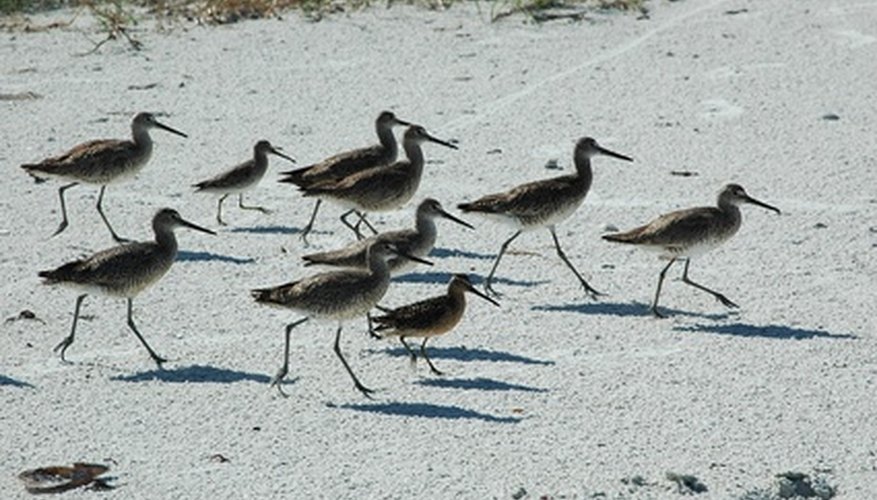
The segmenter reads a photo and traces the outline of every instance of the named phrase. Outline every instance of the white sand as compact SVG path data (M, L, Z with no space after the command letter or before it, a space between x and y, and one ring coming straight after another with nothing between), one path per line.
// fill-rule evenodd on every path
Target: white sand
M848 499L874 498L877 462L875 298L877 287L877 141L877 1L786 0L769 2L727 1L653 2L649 20L626 14L596 14L591 22L534 25L517 16L491 25L488 4L458 5L442 13L405 7L375 8L310 24L299 16L156 33L148 22L136 34L146 49L133 53L122 40L80 57L101 35L79 20L72 29L29 34L3 33L0 45L0 93L36 92L40 99L0 102L0 160L5 170L0 192L0 313L5 319L27 308L43 320L0 324L0 437L0 497L27 497L16 473L34 467L83 461L108 463L119 488L99 498L507 498L516 493L557 497L659 498L679 495L665 472L694 474L708 486L708 498L731 498L771 484L774 474L790 470L823 475ZM135 300L135 319L154 349L172 360L159 372L126 326L123 300L87 298L75 341L64 364L51 350L69 331L75 292L41 285L35 273L113 244L94 207L98 189L84 185L68 191L69 229L49 239L60 219L56 182L37 185L18 168L91 138L127 136L130 117L140 109L166 113L161 120L191 135L188 140L157 131L154 156L135 181L109 187L104 208L120 234L150 239L149 220L158 207L172 206L192 221L214 228L215 197L194 194L189 186L247 158L256 139L267 138L306 165L340 150L373 143L372 121L382 108L422 124L438 137L459 140L459 152L429 144L421 196L436 196L446 207L526 181L558 174L542 165L554 158L568 173L574 141L585 134L637 160L632 164L597 157L594 184L581 210L557 229L570 258L605 297L588 300L558 258L546 230L518 238L498 270L501 310L473 297L457 330L433 342L432 358L448 375L435 377L422 362L412 371L399 344L368 339L361 321L348 324L342 346L363 383L381 390L371 402L357 393L331 349L333 325L309 323L294 332L287 400L267 385L281 362L283 326L298 315L255 305L247 290L310 275L298 258L302 253L335 247L351 239L332 208L323 208L310 249L297 238L313 203L274 179L288 165L273 157L267 177L247 199L277 210L268 216L227 205L225 227L216 238L180 229L181 257L165 278ZM751 195L782 208L782 217L747 205L741 232L725 246L693 262L692 277L723 292L742 306L734 312L678 280L682 267L672 271L661 300L670 319L656 321L647 312L661 263L649 253L600 240L609 225L624 230L678 207L711 204L723 183L741 182ZM382 303L397 305L443 292L449 272L485 274L509 228L468 216L477 233L442 221L434 267L398 279ZM373 218L384 229L411 225L414 201L406 211ZM638 474L650 484L634 487L621 481ZM72 492L64 498L96 498L93 492ZM671 176L674 169L698 172L694 177Z

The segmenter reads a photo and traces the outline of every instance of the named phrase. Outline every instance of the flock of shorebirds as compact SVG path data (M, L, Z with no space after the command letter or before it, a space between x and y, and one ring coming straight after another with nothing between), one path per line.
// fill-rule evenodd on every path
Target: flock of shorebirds
M424 199L417 208L415 228L379 233L366 218L369 213L397 210L407 204L417 192L425 163L421 145L429 141L456 150L455 144L433 137L423 127L403 121L387 110L376 119L377 145L343 152L312 165L283 172L280 182L294 184L305 196L317 199L312 214L301 234L304 241L312 230L321 202L325 200L346 209L340 220L356 235L356 241L341 249L305 255L306 265L319 264L343 269L319 273L275 287L251 290L256 302L298 311L304 317L286 325L283 364L271 382L283 394L281 383L288 372L291 330L312 318L338 321L333 349L357 387L366 396L373 391L360 382L342 354L339 343L345 320L368 316L371 335L398 337L413 361L417 356L405 338L424 338L419 350L433 372L440 374L426 353L426 341L453 329L464 314L467 291L498 305L492 282L503 254L522 232L544 227L550 231L557 254L591 298L600 295L565 256L554 227L574 213L583 201L592 183L591 158L600 155L631 162L633 158L605 149L589 136L578 140L574 150L575 173L527 183L457 206L463 212L483 215L512 225L516 232L503 243L484 282L484 292L477 290L465 274L453 274L445 294L393 309L379 306L393 276L419 264L432 265L425 259L436 244L436 218L444 218L472 229L471 225L446 211L436 199ZM107 184L134 176L150 160L153 144L148 131L157 128L186 138L186 134L159 122L152 113L138 113L132 121L132 139L88 141L60 155L21 167L37 179L58 178L67 181L59 190L62 220L54 236L68 227L64 191L81 183L101 185L96 208L111 235L120 245L39 273L46 283L70 285L83 291L76 299L71 332L55 347L62 357L73 342L81 305L88 293L96 292L127 299L127 324L160 368L166 360L153 350L135 326L132 310L134 296L166 274L177 256L174 228L185 227L210 234L215 232L183 219L175 209L163 208L152 219L155 241L131 242L117 235L101 207ZM749 203L780 213L779 209L750 197L740 185L728 184L720 191L716 205L670 212L630 231L602 236L606 240L640 246L655 251L669 262L662 268L650 310L655 316L663 317L657 306L666 271L678 260L684 260L683 282L710 294L727 307L738 307L726 296L691 280L688 275L690 259L720 245L736 233L741 223L740 204ZM263 207L244 205L243 192L255 186L267 172L268 154L294 160L264 139L255 144L253 158L194 186L198 191L219 194L216 221L222 226L222 204L229 195L237 194L239 208L267 212ZM392 128L406 126L401 144L407 159L397 161L398 145ZM376 308L382 312L373 318L369 312ZM363 226L374 234L365 238Z

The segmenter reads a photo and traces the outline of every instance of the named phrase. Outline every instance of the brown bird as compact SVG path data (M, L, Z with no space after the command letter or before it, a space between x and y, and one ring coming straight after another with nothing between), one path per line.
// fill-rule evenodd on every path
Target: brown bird
M252 188L259 182L266 172L268 164L267 154L270 153L295 163L294 159L273 146L266 140L259 140L253 149L254 157L212 178L193 185L198 192L217 193L222 194L218 202L217 211L217 222L221 225L226 225L221 218L222 203L230 194L237 193L239 198L239 208L246 210L256 210L265 213L271 213L267 209L257 206L244 206L243 201L243 192Z
M398 153L398 145L393 132L393 126L407 126L411 124L399 119L391 111L382 111L376 120L375 125L376 132L379 140L379 144L343 152L325 159L315 164L281 173L284 177L278 181L282 183L290 183L300 187L304 187L329 181L336 181L360 171L379 166L391 164L395 161ZM312 228L322 200L317 199L311 216L301 235L305 241Z
M505 192L487 195L475 201L458 205L462 211L481 214L513 226L518 230L508 239L502 245L491 270L485 281L485 291L498 295L492 287L493 276L509 244L517 238L522 232L547 227L551 233L558 255L574 274L587 293L593 297L600 294L591 287L567 258L561 247L555 231L555 225L572 215L582 203L591 185L593 176L590 161L595 155L604 155L627 161L634 161L628 157L601 147L593 138L585 137L577 142L574 152L575 173L553 178L526 183Z
M184 220L176 210L165 208L155 214L152 223L156 241L130 243L110 248L96 253L87 258L70 262L52 270L38 272L46 284L62 284L86 291L76 298L73 322L70 335L55 347L63 360L66 349L73 343L81 305L89 292L127 299L127 315L128 325L160 368L166 360L156 354L141 335L134 323L132 314L133 300L140 292L157 281L169 270L177 255L177 242L173 232L175 227L186 227L210 234L214 232Z
M102 202L107 184L120 181L132 177L139 172L151 157L153 143L148 131L153 128L158 128L186 138L184 133L158 122L152 113L141 112L134 117L131 125L133 138L129 140L118 140L110 139L89 141L78 145L61 155L46 159L36 164L25 164L20 166L36 178L53 177L74 181L61 187L59 191L62 213L62 222L52 237L60 233L68 226L64 194L66 190L81 183L101 185L96 208L115 241L120 242L128 241L118 236L110 224L102 209Z
M660 292L665 275L674 262L681 259L685 260L682 282L711 294L725 306L735 308L739 306L722 294L690 280L688 274L690 259L714 249L733 236L740 228L742 217L738 206L744 203L754 204L781 214L779 209L750 197L739 184L727 184L719 193L716 207L706 206L679 210L662 215L647 224L622 233L604 235L603 239L615 242L637 245L649 250L658 252L661 259L670 259L660 273L657 288L650 310L656 317L664 317L657 309Z
M499 307L496 301L476 290L466 274L454 274L450 280L446 294L392 309L380 308L387 314L373 318L378 325L375 329L382 337L397 336L411 357L412 363L416 361L416 355L405 340L409 337L424 338L420 350L433 373L440 375L444 374L437 369L427 355L426 344L430 338L449 332L459 323L466 308L465 292L471 292Z

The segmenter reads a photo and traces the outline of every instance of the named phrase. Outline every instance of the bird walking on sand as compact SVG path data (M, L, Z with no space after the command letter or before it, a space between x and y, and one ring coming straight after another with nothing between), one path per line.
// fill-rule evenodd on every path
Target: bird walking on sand
M434 137L421 126L412 124L406 131L403 137L403 148L408 159L397 161L389 165L376 167L355 173L336 181L332 181L301 187L305 197L315 197L333 202L349 210L341 216L342 222L356 233L358 239L363 239L359 229L360 223L364 222L368 225L365 214L371 212L391 211L400 208L411 199L419 187L425 161L421 148L421 144L428 141L454 149L458 149L456 145ZM347 221L347 217L352 214L359 215L359 220L354 226Z
M392 245L384 242L374 242L368 248L368 267L364 269L349 269L317 274L276 287L251 290L256 302L297 311L306 316L285 326L285 344L283 365L272 381L272 386L276 386L282 395L286 396L280 384L288 372L291 330L312 318L338 321L334 344L334 351L353 381L356 388L367 397L373 392L359 381L340 350L340 335L345 321L365 314L381 300L389 287L390 275L387 260L394 255L402 255L401 251ZM430 265L428 261L409 255L403 256L412 260Z
M490 272L485 281L485 291L498 295L492 286L493 278L501 259L510 243L520 236L522 232L545 227L549 229L558 255L577 278L586 292L593 297L600 294L591 287L567 258L561 247L555 231L555 225L572 215L583 201L591 185L593 176L590 159L597 155L604 155L627 161L634 161L630 157L602 148L593 138L585 137L577 142L574 152L575 173L553 178L526 183L500 193L487 195L475 201L458 205L461 210L485 215L514 226L517 230L510 238L503 243Z
M137 329L132 316L133 299L143 290L161 278L170 268L176 258L178 247L174 232L175 227L186 227L210 234L214 232L184 220L176 210L165 208L158 211L152 221L156 241L130 243L103 250L83 259L70 262L52 270L38 272L47 284L60 284L70 286L85 291L76 298L72 328L69 335L55 347L64 361L65 350L73 343L81 305L88 293L98 293L127 299L127 324L160 368L166 360L155 353Z
M290 183L300 187L304 187L328 181L336 181L354 173L367 169L393 163L396 159L398 152L398 145L393 132L393 126L407 126L411 124L399 119L391 111L382 111L376 120L375 125L376 132L379 140L379 144L343 152L332 156L312 165L280 173L285 176L278 181L284 183ZM311 216L301 235L305 241L312 228L322 200L317 199Z
M62 222L52 236L56 235L65 230L68 225L64 193L68 189L82 183L101 185L96 207L103 221L109 230L114 240L121 243L127 240L118 236L110 224L102 209L102 200L108 184L132 177L139 172L151 157L153 144L148 130L158 128L183 137L188 135L159 122L152 113L142 112L133 117L132 126L132 140L120 140L110 139L89 141L78 145L63 154L43 160L39 163L20 166L40 181L45 177L53 177L73 181L60 187L59 192L62 214Z
M267 209L259 206L245 206L243 202L243 192L252 188L261 180L267 170L268 162L267 154L270 153L295 163L293 158L282 153L280 149L273 147L268 140L260 140L254 145L254 157L212 178L193 185L197 192L218 193L222 195L219 199L217 207L217 222L221 225L227 225L221 220L222 202L231 194L237 193L239 200L238 206L242 209L259 211L266 214L271 212Z
M445 211L439 201L431 198L423 199L417 209L415 228L384 232L353 243L341 249L305 255L301 257L306 261L306 266L317 264L344 267L365 267L367 263L366 255L368 247L375 241L379 241L391 243L404 253L418 257L426 257L435 245L437 237L436 218L444 218L471 229L475 227ZM414 267L415 263L408 260L403 257L393 256L388 263L391 273L397 275L407 271Z
M398 336L402 344L410 355L412 363L416 362L416 355L405 340L410 337L424 338L419 350L434 374L443 375L434 365L427 354L426 343L431 338L449 332L459 323L466 308L465 292L471 292L497 306L500 306L496 301L475 289L466 274L454 274L450 280L446 294L427 299L393 309L382 309L386 313L373 319L378 325L375 329L381 337Z
M604 235L603 240L636 245L659 253L661 259L669 259L668 264L661 270L653 302L650 309L655 316L664 317L657 308L662 285L666 273L673 263L681 259L685 260L683 275L683 282L712 295L724 305L733 308L739 307L722 294L690 280L688 274L690 259L714 249L733 236L740 227L742 219L739 205L746 203L757 205L780 214L779 209L750 197L741 185L735 184L728 184L720 191L716 207L706 206L679 210L662 215L647 224L622 233Z

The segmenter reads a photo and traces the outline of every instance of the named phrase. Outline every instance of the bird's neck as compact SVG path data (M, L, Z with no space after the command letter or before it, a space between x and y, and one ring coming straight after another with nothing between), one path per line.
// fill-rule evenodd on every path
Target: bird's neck
M406 142L404 145L404 149L407 157L411 165L411 168L417 170L422 169L424 162L424 157L419 143L415 142Z
M383 147L384 163L391 163L395 161L398 153L398 145L393 132L392 127L384 127L378 126L376 129L381 146Z
M577 181L584 185L584 189L587 190L590 188L593 178L593 172L591 166L590 159L583 156L575 159L576 175Z
M167 252L173 254L177 254L178 246L173 229L162 226L155 226L154 228L156 242L159 246L161 248Z
M132 126L132 135L134 144L140 151L151 152L153 143L147 128L144 127Z

